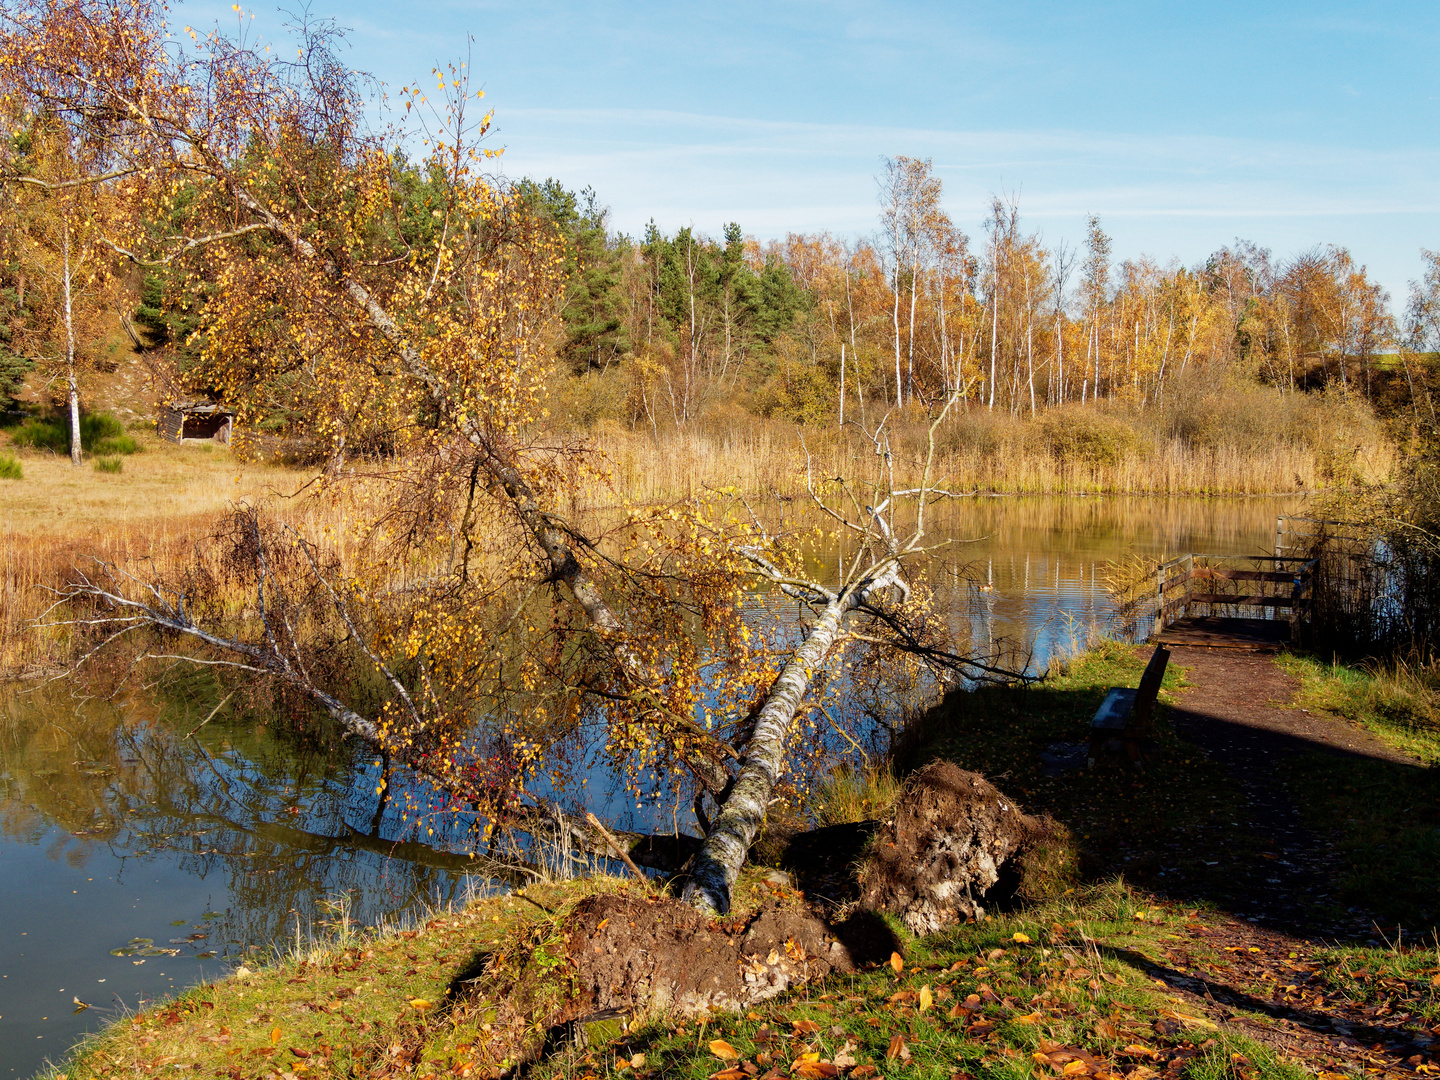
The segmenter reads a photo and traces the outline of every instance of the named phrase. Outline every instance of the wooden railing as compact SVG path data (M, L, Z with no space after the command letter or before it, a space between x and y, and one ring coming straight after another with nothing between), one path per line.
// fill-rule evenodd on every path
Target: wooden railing
M1316 561L1312 558L1271 555L1243 556L1191 553L1158 565L1156 572L1156 607L1152 634L1158 634L1178 619L1197 614L1272 619L1284 616L1292 620L1302 613L1311 596L1311 576Z

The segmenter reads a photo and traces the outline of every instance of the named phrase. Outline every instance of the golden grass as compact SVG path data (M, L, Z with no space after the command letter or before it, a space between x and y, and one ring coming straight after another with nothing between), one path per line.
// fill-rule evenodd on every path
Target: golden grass
M957 493L1247 495L1310 491L1389 479L1393 450L1364 410L1342 402L1300 403L1247 391L1246 408L1220 421L1211 407L1185 422L1198 433L1183 438L1164 435L1165 415L1067 409L1034 420L977 412L957 414L939 429L933 483ZM49 604L46 591L89 555L113 561L151 557L161 566L174 563L237 502L268 502L310 538L343 544L359 520L351 510L365 501L363 480L338 498L288 498L305 489L314 472L235 459L224 446L178 446L141 433L144 452L127 457L119 475L81 467L48 453L20 452L23 480L0 479L0 675L41 670L63 660L64 644L55 631L36 633L31 624ZM576 501L607 506L618 495L634 502L660 502L697 495L707 488L732 487L752 496L792 498L805 493L807 462L814 477L876 478L880 472L874 446L854 428L799 429L730 407L711 411L686 428L655 436L603 420L589 439L607 460L614 491L592 489ZM926 445L926 420L911 414L889 424L896 483L903 488L918 484ZM1276 401L1291 411L1271 425L1265 417Z
M20 453L25 478L0 481L0 676L33 673L48 669L62 658L66 636L58 630L38 632L33 623L52 602L47 587L59 584L72 569L92 558L122 560L149 557L161 565L179 558L193 541L208 534L218 519L238 500L259 501L291 494L305 482L303 474L272 465L237 462L224 447L178 446L139 434L145 452L126 457L123 474L102 473L47 453Z
M1029 421L1004 419L975 433L961 423L940 428L933 483L957 492L1024 494L1107 494L1254 495L1317 491L1353 483L1378 484L1388 480L1394 460L1391 445L1377 437L1349 447L1316 449L1303 442L1286 440L1244 449L1232 446L1196 446L1178 437L1150 439L1108 461L1066 460L1041 443ZM736 486L747 494L791 497L805 493L807 458L815 478L875 476L875 447L853 430L805 429L752 417L732 424L710 424L653 435L603 423L594 431L594 444L607 456L616 490L637 501L686 498L711 487ZM902 488L918 484L924 455L924 424L911 421L892 439L897 482Z

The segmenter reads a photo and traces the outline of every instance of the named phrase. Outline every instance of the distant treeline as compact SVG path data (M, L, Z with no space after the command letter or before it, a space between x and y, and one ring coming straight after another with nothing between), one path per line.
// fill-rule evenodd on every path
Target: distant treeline
M1272 385L1287 392L1334 386L1382 405L1397 392L1410 401L1428 392L1431 358L1411 355L1440 348L1440 252L1423 252L1428 271L1397 318L1388 295L1344 247L1328 246L1281 260L1253 243L1238 241L1192 268L1145 258L1114 263L1101 220L1092 216L1083 249L1045 244L1038 232L1026 231L1017 203L995 198L975 238L960 230L941 206L942 188L928 161L900 157L888 162L880 180L882 202L876 236L847 242L823 232L758 243L733 222L712 238L687 227L667 236L651 223L639 238L612 232L593 190L576 195L554 180L520 182L521 200L564 233L570 270L557 355L574 374L625 372L608 399L585 405L647 427L686 424L711 398L740 399L755 413L801 423L838 420L842 407L850 419L957 393L973 407L1029 416L1049 406L1100 401L1141 408L1163 402L1168 388L1197 368Z

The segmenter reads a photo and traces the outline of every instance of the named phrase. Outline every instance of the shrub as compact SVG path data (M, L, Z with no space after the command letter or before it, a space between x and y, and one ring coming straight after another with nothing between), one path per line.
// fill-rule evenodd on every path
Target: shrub
M82 447L97 454L106 455L128 455L140 452L142 447L132 435L124 434L96 439L90 446L85 446L82 432Z
M142 448L133 436L126 433L122 424L112 415L106 413L84 414L80 421L82 450L105 455L127 455L139 452ZM70 433L68 417L62 416L27 419L12 435L13 445L51 451L58 455L67 455L70 450Z
M0 454L0 479L7 479L18 480L23 479L23 470L20 462L15 458L7 454Z
M123 470L123 459L119 457L97 457L93 463L93 467L97 472L113 474L120 474Z
M1082 463L1094 466L1114 466L1139 450L1140 440L1134 428L1122 420L1090 409L1060 408L1047 413L1038 424L1052 454L1061 461Z
M41 450L48 450L61 455L68 453L69 443L68 429L57 420L31 419L27 420L13 432L11 438L13 445Z

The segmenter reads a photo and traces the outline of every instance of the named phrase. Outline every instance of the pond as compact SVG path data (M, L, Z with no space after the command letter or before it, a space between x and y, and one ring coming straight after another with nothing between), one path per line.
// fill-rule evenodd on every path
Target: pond
M83 1033L192 983L221 975L238 961L283 950L343 918L370 925L502 887L480 875L464 851L463 822L424 841L390 814L376 822L376 762L356 747L290 734L283 717L233 716L213 682L176 676L157 687L133 686L113 698L98 697L77 681L13 687L0 696L0 1076L30 1076L48 1060L58 1061ZM1256 553L1272 550L1276 515L1299 509L1294 499L1194 500L1038 498L968 499L937 507L932 536L955 541L933 554L932 579L957 628L977 642L1016 641L1035 671L1052 657L1112 628L1113 613L1104 590L1105 564L1129 554L1154 557L1197 551ZM623 797L593 779L587 790L597 814L619 818Z

